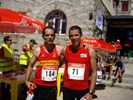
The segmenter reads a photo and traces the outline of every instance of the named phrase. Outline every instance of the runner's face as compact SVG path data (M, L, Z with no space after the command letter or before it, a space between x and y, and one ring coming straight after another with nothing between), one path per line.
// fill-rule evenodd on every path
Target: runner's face
M71 43L75 46L79 45L81 40L81 36L79 32L79 30L70 30L69 37L69 39L73 42Z
M51 29L46 29L45 31L45 35L43 37L45 41L45 43L49 44L53 44L55 37L54 31Z

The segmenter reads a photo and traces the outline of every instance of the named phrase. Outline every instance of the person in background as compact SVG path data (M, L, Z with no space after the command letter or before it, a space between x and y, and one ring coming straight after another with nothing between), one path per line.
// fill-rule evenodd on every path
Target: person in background
M31 39L28 44L24 44L21 51L20 57L20 61L19 61L21 69L21 71L25 73L29 62L33 55L33 46L37 44L35 40L33 39ZM28 94L26 93L28 89L26 85L24 83L22 86L22 94Z
M112 53L108 53L110 54L113 61L114 62L115 62L116 52ZM114 47L116 47L116 43L113 41L111 41L110 44Z
M3 74L4 78L5 76L6 78L11 77L13 71L17 69L16 68L14 64L13 53L13 52L10 46L11 46L12 42L12 38L9 36L5 36L4 39L4 43L0 48L0 73ZM5 100L9 97L10 93L10 85L2 82L1 85L1 100Z
M110 55L108 55L108 56L104 63L104 69L103 80L107 79L106 78L106 74L108 71L108 76L107 80L109 80L111 77L112 68L113 62Z
M20 61L19 62L21 67L21 71L25 72L26 69L31 58L33 54L33 50L32 47L36 44L37 44L35 40L33 39L31 39L28 44L25 44L23 45L20 57Z
M72 26L69 30L69 39L71 40L72 44L69 46L64 47L61 54L61 62L64 62L65 60L65 68L63 84L63 100L75 100L75 97L77 100L81 100L81 98L84 100L92 100L92 97L94 93L94 89L95 87L97 74L96 61L96 55L95 50L91 48L87 49L84 48L86 47L82 44L81 40L82 36L82 31L80 27L78 26ZM88 80L91 75L91 82L88 82Z
M123 60L126 56L129 60L129 55L130 43L129 39L127 39L124 44L124 53Z
M111 41L110 44L115 47L116 43L113 41Z
M116 52L115 57L122 55L121 54L120 49L121 51L122 47L120 43L120 41L121 40L117 39L115 47L116 47Z
M115 62L116 69L115 78L113 80L114 84L116 82L119 77L119 81L117 82L121 83L122 81L122 77L125 71L125 64L123 60L122 61L121 56L117 56L116 63Z
M34 96L33 100L57 100L56 97L57 93L55 92L57 91L56 84L57 86L56 79L59 66L59 60L61 51L63 47L58 45L56 45L53 43L55 38L55 31L53 27L49 26L45 27L42 33L42 36L45 41L44 44L37 48L35 50L33 53L33 57L31 59L28 65L27 71L26 72L26 76L25 83L29 89L32 85L36 86L36 89L33 90ZM32 82L29 81L31 74L33 70L33 67L36 62L36 68L35 77Z

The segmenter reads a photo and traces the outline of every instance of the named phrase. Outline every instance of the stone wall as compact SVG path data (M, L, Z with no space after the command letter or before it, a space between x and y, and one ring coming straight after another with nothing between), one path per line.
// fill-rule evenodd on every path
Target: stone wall
M31 16L36 19L43 23L46 15L51 11L54 10L60 10L64 12L66 14L67 18L67 33L68 33L68 29L73 25L79 25L82 29L84 38L85 37L99 37L99 35L95 34L94 36L94 30L96 29L95 22L96 11L97 9L101 11L102 15L105 17L110 15L107 10L103 4L101 0L0 0L1 4L1 7L8 8L17 11L24 12L28 15ZM12 36L14 38L12 47L20 50L22 45L26 43L28 43L31 38L35 39L38 43L38 44L36 47L43 43L44 42L40 34L36 32L32 34L16 35L14 35L14 32ZM68 34L65 35L57 35L55 41L56 44L62 45L66 45L66 43L68 40ZM106 23L104 20L104 29L103 33L106 34ZM89 16L91 12L93 16L93 20L89 20ZM1 45L3 41L3 36L1 33L0 37L0 41L2 41L0 44ZM15 39L16 37L16 41Z

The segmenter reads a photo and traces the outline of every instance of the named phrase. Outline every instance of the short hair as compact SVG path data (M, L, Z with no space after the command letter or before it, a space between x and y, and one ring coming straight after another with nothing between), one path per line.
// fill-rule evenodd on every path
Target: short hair
M45 35L45 31L46 29L50 29L54 31L54 35L55 33L55 29L51 26L47 26L43 29L42 34L43 37Z
M118 40L117 38L117 42L120 42L119 38Z
M78 26L72 26L71 28L70 26L69 33L70 36L70 30L79 30L80 35L82 36L82 31L80 27Z
M119 57L121 60L121 56L119 55L117 55L117 59Z
M5 44L6 42L6 41L10 40L8 39L12 37L8 36L5 36L3 40Z

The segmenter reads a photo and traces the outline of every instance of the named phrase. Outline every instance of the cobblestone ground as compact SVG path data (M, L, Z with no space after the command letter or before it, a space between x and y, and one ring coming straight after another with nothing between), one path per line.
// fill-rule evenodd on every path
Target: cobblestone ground
M101 89L97 89L95 93L96 94L93 99L94 100L133 100L133 89L124 88L112 87L106 86L106 87ZM62 97L62 93L59 99L58 97L58 100L63 100Z

